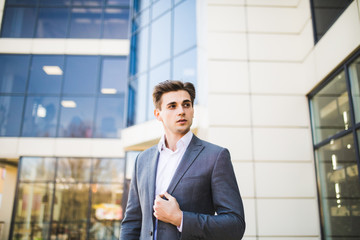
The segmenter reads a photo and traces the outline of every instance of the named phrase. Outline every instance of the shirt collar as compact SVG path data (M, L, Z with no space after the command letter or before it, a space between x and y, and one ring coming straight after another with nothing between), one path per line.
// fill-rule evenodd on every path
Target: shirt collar
M186 149L190 143L191 140L193 136L193 133L191 131L187 131L189 132L187 133L176 143L176 147L177 149L184 148ZM158 144L158 148L159 152L160 152L166 148L167 148L165 142L165 133L161 138Z

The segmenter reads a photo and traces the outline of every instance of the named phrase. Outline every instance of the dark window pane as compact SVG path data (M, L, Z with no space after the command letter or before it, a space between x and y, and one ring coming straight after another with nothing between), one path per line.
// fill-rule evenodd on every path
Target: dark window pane
M36 8L20 8L6 7L4 13L2 31L2 37L15 38L32 38L34 34L35 23L36 15Z
M40 2L40 6L44 5L45 6L69 6L71 1L72 0L39 0Z
M355 118L357 123L360 122L360 57L359 57L350 65L349 72L351 84L351 87L353 102L355 114Z
M28 93L38 93L59 94L61 90L61 84L63 76L63 70L64 56L55 56L35 55L32 59L31 69L30 76Z
M15 223L13 224L14 228L13 233L13 239L32 239L30 238L37 239L47 239L48 237L49 232L50 228L50 224L37 221L29 221L31 222L21 223Z
M25 5L34 6L36 5L38 0L6 0L7 5L8 4L15 5Z
M101 12L102 12L100 8L73 8L72 11L70 31L69 37L74 38L100 38L101 20Z
M57 118L58 120L59 98L57 97L27 97L24 119L22 131L22 136L41 137L56 137Z
M326 32L332 25L341 14L353 0L313 0L314 12L314 16L313 18L315 22L316 30L316 40L319 40Z
M316 150L316 159L318 175L320 182L320 200L322 204L324 229L326 239L333 236L352 237L359 237L360 235L360 206L360 188L359 177L354 144L353 135L350 134L340 139L333 140L328 144Z
M150 48L151 54L151 67L152 67L170 58L171 31L171 17L170 13L167 13L155 21L154 21L152 25L151 40L151 50Z
M104 23L103 38L110 38L124 39L128 38L129 16L129 11L128 9L108 8L106 9L105 10L104 19Z
M93 182L109 182L107 183L113 182L122 183L124 182L125 160L123 159L95 159L93 162L94 166L93 167L94 170L93 175Z
M149 99L146 101L148 105L147 120L155 119L154 118L154 107L152 99L152 93L154 86L160 82L170 79L170 62L166 62L160 66L152 70L151 70L150 74L148 90L147 89L148 93L147 98Z
M187 49L196 45L196 1L188 0L176 6L174 13L174 53L175 55Z
M95 137L116 138L116 137L120 138L120 132L124 125L124 110L125 106L123 97L119 98L100 98L98 99L96 119L96 132Z
M93 98L71 97L73 98L63 98L61 101L61 115L59 128L59 137L75 137L88 138L92 137L93 133L93 125L94 113L95 99Z
M124 93L126 88L127 82L127 60L126 58L122 58L106 57L107 58L103 58L102 66L101 83L101 90L100 88L101 93L106 94L113 94Z
M98 6L102 5L104 0L73 0L72 4L78 6Z
M0 55L0 93L23 93L25 92L27 77L28 76L30 56L18 55Z
M95 56L68 56L66 59L66 70L65 74L63 92L66 94L95 94L97 89L98 84L99 68L99 57Z
M65 183L84 182L88 182L90 181L91 159L85 158L60 158L58 161L58 170L56 178L57 183Z
M69 10L66 8L39 8L38 21L36 32L36 37L39 38L65 38L66 36L67 31Z
M21 160L20 177L20 181L54 181L55 175L55 163L56 159L54 158L31 157L22 157Z
M351 126L349 107L349 99L347 90L346 85L345 76L344 72L342 72L336 76L321 90L311 99L311 105L313 126L314 138L315 143L319 143L323 140L328 138L341 131L349 129Z
M22 118L23 107L24 101L24 97L20 96L0 96L0 136L19 136L20 134L20 126Z
M196 78L197 76L196 74L197 64L197 60L196 49L193 49L177 57L173 60L173 79L180 80L186 82L190 82L194 84L195 86L196 82Z
M106 0L106 4L109 6L129 6L130 4L130 0Z

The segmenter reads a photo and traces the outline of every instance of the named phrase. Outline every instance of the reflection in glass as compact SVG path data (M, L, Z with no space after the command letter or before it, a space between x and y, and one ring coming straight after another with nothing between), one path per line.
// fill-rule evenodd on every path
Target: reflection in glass
M196 48L193 49L181 55L176 57L173 61L173 75L172 79L180 80L186 82L190 82L194 84L196 87L196 80L197 76L196 72L197 66L197 59Z
M77 137L88 138L92 137L93 133L93 124L94 114L95 100L94 98L80 97L75 97L71 98L63 98L61 101L61 111L59 129L59 137Z
M30 75L28 91L30 93L58 94L60 93L61 89L61 83L63 78L64 64L64 56L46 55L35 55L32 57L32 61Z
M152 23L151 42L151 50L150 48L151 53L150 58L151 58L150 62L152 67L164 61L165 60L170 58L171 33L171 14L167 13Z
M133 24L135 27L135 29L138 29L143 27L149 24L150 16L150 11L148 8L137 15L133 22Z
M72 3L73 5L86 6L98 6L103 5L101 4L105 1L103 0L71 0L73 1Z
M25 91L28 73L29 67L30 55L0 55L0 93L24 93Z
M160 82L171 79L170 78L170 63L169 61L150 71L149 84L148 89L148 93L147 98L148 96L148 102L147 100L148 105L147 110L148 108L147 116L147 120L155 119L154 118L154 107L152 99L152 94L154 86Z
M125 93L125 91L127 83L127 60L126 58L122 58L104 57L102 62L101 81L101 90L100 88L101 93L106 94L112 94Z
M136 35L137 45L135 52L136 50L136 64L136 72L142 73L143 72L147 70L148 60L148 50L149 34L148 27L147 27L143 29Z
M347 130L351 126L351 122L349 108L349 101L344 72L342 72L336 76L322 89L311 99L311 104L314 138L314 142L318 143L327 138L343 130Z
M330 143L316 150L316 159L318 176L320 180L320 195L322 206L323 220L325 232L324 233L326 237L339 236L349 237L360 236L360 208L360 190L359 175L354 146L353 135L351 134L336 140L331 140Z
M67 8L39 8L38 19L36 30L36 37L39 38L64 38L66 37L68 22L68 18L69 12Z
M139 77L136 80L137 85L136 90L137 88L135 103L136 108L134 112L135 112L135 123L138 124L147 121L147 117L148 99L149 99L148 94L148 79L147 74L144 74Z
M104 14L104 18L103 23L104 21L103 32L103 38L114 39L112 38L122 39L126 39L128 38L129 18L129 10L127 9L110 8L106 8Z
M64 83L63 92L66 94L95 94L97 89L97 81L98 77L99 65L100 60L98 56L68 56L66 59L66 70L64 79Z
M130 4L129 0L105 0L107 5L115 6L119 5L117 6L129 6L129 2Z
M59 98L57 97L33 97L29 96L27 98L22 131L22 136L41 137L56 137L57 118L58 120Z
M24 97L20 96L0 96L0 136L19 136L20 134L20 128L22 116L24 101Z
M40 0L40 6L44 5L47 6L66 6L70 5L70 1L72 0Z
M36 15L36 8L29 8L7 7L4 11L3 23L2 28L2 37L9 38L32 38L34 34L35 23Z
M21 166L19 175L21 181L54 181L55 173L55 158L32 157L31 157L23 157L21 162Z
M175 55L183 51L196 45L196 1L188 0L176 6L174 13L174 53Z
M170 9L171 5L171 1L165 0L158 0L158 1L153 3L152 10L152 19L154 19L156 18L165 12Z
M16 5L26 5L31 6L36 5L36 4L38 0L7 0L6 2L7 4Z
M125 160L123 159L115 159L109 158L111 159L95 159L93 163L94 164L93 169L94 169L93 176L93 182L112 182L123 183L124 179L125 164Z
M98 99L97 109L96 122L96 130L95 137L108 138L120 138L120 132L122 128L123 130L124 124L124 97L115 97L111 98L107 97L103 97Z
M349 71L351 86L352 95L354 108L355 114L355 119L357 123L360 122L360 58L359 56L350 66Z
M100 38L101 20L101 14L102 10L99 8L72 8L71 11L71 21L69 37L72 38Z
M91 160L87 158L59 158L58 163L58 172L56 178L56 182L59 183L64 183L85 182L89 182L90 180Z

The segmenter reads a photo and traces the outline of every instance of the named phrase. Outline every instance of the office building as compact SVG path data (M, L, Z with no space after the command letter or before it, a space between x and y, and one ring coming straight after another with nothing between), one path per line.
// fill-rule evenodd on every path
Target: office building
M1 0L0 5L1 21L0 55L0 195L0 220L5 222L1 238L22 239L114 239L119 234L133 162L137 152L156 144L162 134L162 126L154 119L151 92L154 84L167 79L177 79L193 82L197 88L193 132L201 138L229 148L245 208L247 226L244 239L255 240L288 239L292 240L339 239L356 239L360 237L360 180L359 176L360 158L360 1L287 0L145 0L141 1L107 0Z

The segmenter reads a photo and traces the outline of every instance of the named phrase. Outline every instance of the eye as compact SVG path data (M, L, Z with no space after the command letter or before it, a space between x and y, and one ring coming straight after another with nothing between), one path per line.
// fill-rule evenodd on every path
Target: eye
M170 104L172 105L168 105L169 110L170 109L172 109L176 108L176 105L175 104Z
M187 108L191 107L191 104L189 103L185 103L183 106Z

